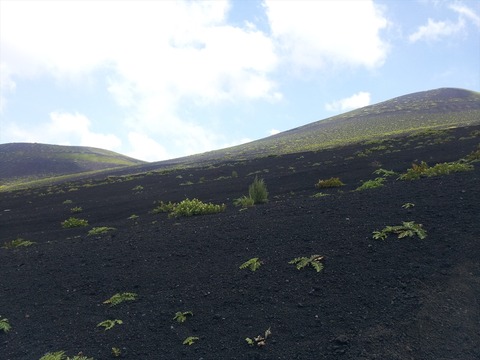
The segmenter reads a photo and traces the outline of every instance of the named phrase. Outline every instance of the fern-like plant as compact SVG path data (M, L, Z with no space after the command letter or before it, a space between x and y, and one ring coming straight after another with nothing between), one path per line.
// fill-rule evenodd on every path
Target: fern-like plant
M110 304L111 307L118 305L123 302L126 301L132 301L136 300L138 295L135 293L125 292L123 293L117 293L115 294L110 298L104 301L103 304Z
M174 318L173 316L173 320L175 320L180 323L186 322L187 316L193 316L193 312L191 311L186 311L184 312L176 312Z
M252 207L255 203L254 199L250 198L252 197L243 196L234 200L233 202L235 206L240 206L243 208L245 208Z
M4 243L3 248L7 249L11 249L21 247L26 247L35 244L35 242L30 241L22 239L23 238L18 238L9 242Z
M365 181L361 186L356 189L356 191L362 191L364 190L376 188L384 186L385 177L377 177L376 179L372 180Z
M239 268L241 269L245 269L248 268L253 272L254 272L259 269L263 262L259 260L260 259L256 257L248 260L242 264L241 264Z
M67 228L82 227L88 226L88 221L86 220L73 217L70 217L70 218L62 222L61 224L63 228Z
M191 336L187 337L183 342L183 345L189 345L189 346L194 344L198 339L199 341L199 337Z
M109 319L104 321L103 321L98 324L97 323L97 327L104 327L105 332L107 330L108 330L112 329L115 325L119 324L123 324L123 321L118 319L112 319L114 320Z
M290 261L289 260L289 264L295 264L297 269L299 270L309 265L315 269L318 272L322 271L324 267L323 263L320 261L322 261L324 257L320 255L312 255L309 257L298 257Z
M41 357L40 360L93 360L95 359L91 358L85 356L81 353L72 357L68 357L65 353L65 351L59 351L57 352L50 353L52 352L50 352Z
M344 186L345 184L337 177L333 177L331 178L322 180L321 178L315 185L315 187L320 189L323 188L328 188Z
M1 315L0 318L0 330L1 330L6 333L11 330L11 326L7 318L1 318Z
M88 232L88 236L92 236L105 234L105 233L116 230L116 228L110 227L94 227Z
M378 230L373 232L373 239L379 240L383 240L387 238L389 234L397 234L398 238L411 237L416 236L422 239L426 238L427 234L426 230L423 229L423 226L412 221L408 222L402 222L402 225L392 226L387 226L383 229L379 231Z

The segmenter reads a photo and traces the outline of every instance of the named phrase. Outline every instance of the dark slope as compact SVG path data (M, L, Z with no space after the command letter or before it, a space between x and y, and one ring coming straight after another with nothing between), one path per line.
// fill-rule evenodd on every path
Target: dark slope
M265 359L368 359L477 360L480 356L480 273L479 162L473 171L407 182L388 178L385 187L361 192L355 190L363 181L377 177L372 172L380 167L403 173L413 161L441 162L458 160L478 148L480 126L392 139L381 144L367 143L320 151L218 164L214 167L187 169L51 187L2 194L0 217L0 244L21 237L38 243L30 247L13 250L0 249L0 318L8 318L13 330L0 334L0 358L8 360L37 360L46 352L64 350L71 356L80 352L97 359L110 359L112 346L122 349L122 359ZM154 200L179 201L187 197L227 204L227 210L221 214L169 220L166 214L151 215ZM372 231L409 220L423 224L429 235L423 241L416 238L372 240ZM266 179L271 202L243 211L232 206L232 200L245 194L256 173ZM295 257L318 254L325 255L325 268L320 274L308 269L299 271L287 263ZM322 190L330 196L314 198L316 180L338 175L347 185L339 189ZM61 229L60 222L71 216L70 208L77 206L84 210L76 216L89 220L88 228ZM139 300L111 307L101 304L115 293L136 292ZM264 348L250 347L243 339L261 334L270 327L272 335ZM265 262L256 273L238 269L240 264L256 255ZM85 234L94 226L114 226L117 231L96 238ZM105 332L96 326L105 319L122 319L123 323ZM194 315L181 325L172 319L177 311L192 311ZM193 346L181 345L186 336L200 337ZM404 203L415 203L414 208L401 208ZM127 219L133 214L140 216L135 220ZM231 177L233 169L239 177Z
M7 144L0 144L0 182L8 182L18 179L35 179L58 176L133 165L145 162L138 160L113 152L101 149L89 147L52 145L33 143L9 143Z

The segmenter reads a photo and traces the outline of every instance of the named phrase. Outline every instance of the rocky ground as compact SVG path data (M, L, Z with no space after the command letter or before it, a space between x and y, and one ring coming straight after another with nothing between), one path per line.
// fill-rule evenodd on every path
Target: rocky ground
M379 168L405 173L413 161L425 161L430 164L461 159L478 147L478 127L420 136L399 138L379 144L362 144L318 152L230 162L197 169L181 169L72 184L0 194L0 245L20 237L35 242L34 246L0 250L0 319L7 318L12 330L0 333L0 358L8 360L36 360L46 353L63 350L69 357L80 353L98 360L114 358L112 348L120 350L122 359L374 359L475 360L480 358L480 269L479 162L472 171L405 182L389 176L381 188L354 192L364 181L374 179ZM223 213L203 216L170 218L165 214L151 214L157 200L179 202L187 197L228 206ZM264 179L270 193L269 203L242 210L231 203L246 193L255 175ZM422 224L428 237L372 239L372 233L389 225L400 225L404 220ZM317 273L311 266L298 271L289 260L315 254L323 256L324 269ZM138 298L112 307L102 303L115 293L134 292ZM344 187L320 190L313 186L318 180L337 176L345 183ZM60 223L73 215L89 221L88 227L64 229ZM239 269L240 264L256 256L264 263L256 272ZM263 335L268 328L271 332L263 346L249 345L245 339ZM101 225L117 229L101 236L87 236L88 231ZM124 321L107 331L96 325L107 319ZM178 311L194 313L183 324L172 319ZM181 344L189 336L199 337L192 346ZM311 197L320 191L330 195L322 197ZM73 207L82 207L80 213L71 214Z

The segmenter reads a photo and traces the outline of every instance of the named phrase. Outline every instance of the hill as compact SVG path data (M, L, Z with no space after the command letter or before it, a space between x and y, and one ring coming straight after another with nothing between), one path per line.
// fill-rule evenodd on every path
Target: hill
M96 148L76 146L65 146L31 143L9 143L7 144L0 144L0 184L12 182L22 182L81 173L141 164L144 162L114 152Z
M476 360L480 358L480 259L479 234L480 124L447 129L426 131L310 152L222 161L195 167L158 168L144 173L119 175L2 193L0 208L0 321L12 328L7 332L0 330L0 352L3 360L37 360L47 353L63 351L70 357L80 353L97 360L112 358L114 353L126 360L149 359L163 360L180 359L285 359L426 360L449 359ZM180 203L186 198L227 205L223 212L207 215L171 217L157 210L168 208L169 202ZM269 202L244 209L233 206L233 200L248 194L248 188L256 176L263 178L269 190ZM292 259L321 255L324 269L318 273L310 265L298 271ZM436 175L416 180L400 180L402 174L426 172L425 160ZM316 189L315 184L337 176L345 186ZM253 257L262 262L259 270L240 269L240 265ZM61 226L75 224L71 216L88 222L79 227ZM270 329L263 346L255 338ZM374 239L375 230L385 234L385 240ZM185 313L186 322L177 321L177 313ZM132 300L117 303L124 293ZM182 344L189 337L193 337L193 345ZM466 170L447 174L450 169ZM113 326L108 331L101 324Z

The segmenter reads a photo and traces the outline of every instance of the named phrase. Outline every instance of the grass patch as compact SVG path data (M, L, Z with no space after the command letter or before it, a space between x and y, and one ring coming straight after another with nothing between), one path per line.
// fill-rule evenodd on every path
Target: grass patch
M253 182L249 187L249 197L253 200L254 204L264 203L268 202L268 193L267 188L263 179L258 179L257 175Z
M423 161L419 164L412 164L411 168L407 169L407 172L400 175L399 178L401 180L414 180L419 179L422 177L429 177L445 175L458 172L470 171L474 169L473 165L465 163L459 162L439 163L431 167L427 163Z
M88 232L88 236L90 236L101 235L111 231L115 231L116 229L117 228L109 227L94 227Z
M160 203L152 212L156 214L159 213L169 213L169 217L182 217L180 216L188 217L196 215L202 215L213 214L223 212L226 208L225 204L218 205L210 203L205 203L195 198L191 200L187 198L179 203L175 203L171 202L165 203L162 200Z
M35 244L35 242L30 241L22 239L23 238L18 238L9 242L5 242L3 246L4 249L12 249L20 247L26 247Z
M63 228L68 228L83 227L88 226L88 221L86 220L73 217L70 217L70 218L62 222L61 224Z
M346 185L337 177L333 177L331 178L322 180L321 178L315 185L315 187L320 189L323 188L327 188L340 187Z
M241 206L244 208L254 206L255 202L254 201L251 197L245 196L242 197L237 199L236 198L233 202L235 206Z
M377 177L376 179L363 182L363 184L354 191L361 191L374 188L383 187L384 185L385 178L381 177Z

